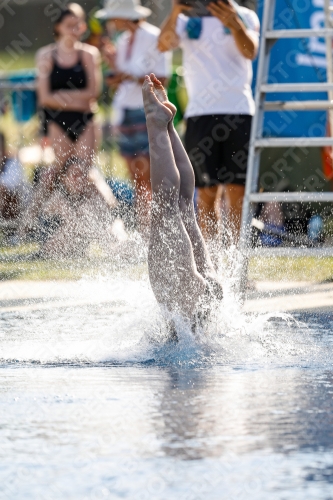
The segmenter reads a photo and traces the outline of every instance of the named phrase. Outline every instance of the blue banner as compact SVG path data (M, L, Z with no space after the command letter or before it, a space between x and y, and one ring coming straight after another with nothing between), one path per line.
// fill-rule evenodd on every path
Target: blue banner
M326 82L326 47L324 38L313 37L306 39L281 39L276 42L271 51L270 55L269 78L267 83L299 83ZM264 135L280 137L320 137L326 135L326 112L320 111L292 111L290 112L266 112L264 122ZM276 10L274 20L274 29L292 29L309 28L316 29L324 27L324 0L276 0ZM266 95L266 99L270 101L311 100L328 100L327 93L310 93L300 92L298 93L275 93ZM262 21L263 0L261 0L258 9L259 17ZM254 63L254 75L256 75L257 63Z

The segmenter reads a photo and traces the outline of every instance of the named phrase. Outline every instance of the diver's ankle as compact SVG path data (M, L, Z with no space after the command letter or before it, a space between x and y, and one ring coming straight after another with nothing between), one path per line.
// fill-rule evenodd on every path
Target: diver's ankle
M160 130L167 130L169 125L169 122L161 117L160 117L155 114L147 114L146 119L147 128L151 128L154 129L158 128Z
M172 118L168 124L168 131L171 132L175 132L174 122Z

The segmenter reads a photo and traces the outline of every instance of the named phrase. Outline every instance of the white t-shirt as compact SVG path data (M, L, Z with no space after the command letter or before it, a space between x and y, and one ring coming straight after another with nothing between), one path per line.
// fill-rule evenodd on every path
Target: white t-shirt
M161 77L165 77L169 76L171 67L171 53L161 53L157 47L157 43L160 32L158 28L146 22L142 22L136 32L129 59L127 58L128 44L131 35L129 31L124 32L119 38L117 44L116 66L118 71L127 73L137 77L142 77L152 72ZM135 82L125 81L118 87L114 97L113 106L118 109L136 109L143 108L142 89L142 85Z
M216 114L242 114L253 115L255 108L251 87L252 77L252 63L242 55L237 47L232 35L225 33L222 23L216 17L202 17L202 31L199 39L189 39L186 28L189 18L182 14L177 19L177 33L181 40L181 46L183 53L184 76L189 98L188 104L185 116L189 117ZM248 29L254 36L259 37L259 19L255 12L244 7L239 7L239 11Z

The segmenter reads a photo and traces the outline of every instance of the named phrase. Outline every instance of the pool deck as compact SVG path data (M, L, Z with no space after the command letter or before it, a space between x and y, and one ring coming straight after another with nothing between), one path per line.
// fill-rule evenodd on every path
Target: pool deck
M283 282L263 281L255 283L255 290L248 293L244 308L249 312L322 312L333 312L333 282L323 283L299 282Z
M79 282L69 281L24 281L15 280L0 282L0 312L34 311L47 309L72 307L88 305L106 305L112 303L114 299L111 290L109 296L103 292L103 299L98 295L82 294ZM245 312L333 312L333 283L289 282L262 281L255 283L254 289L248 292L244 308Z

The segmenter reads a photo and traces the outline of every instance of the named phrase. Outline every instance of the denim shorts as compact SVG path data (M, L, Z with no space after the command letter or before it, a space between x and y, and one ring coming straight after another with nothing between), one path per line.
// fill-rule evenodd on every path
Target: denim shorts
M116 140L122 155L132 157L142 155L149 155L149 146L145 114L143 109L124 109L124 118L120 126L117 127Z

